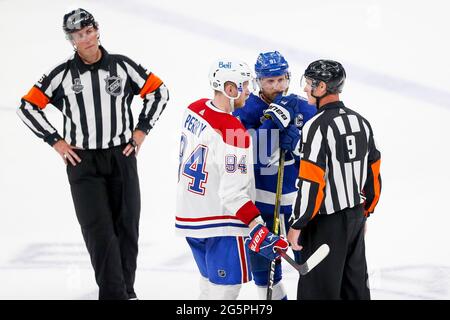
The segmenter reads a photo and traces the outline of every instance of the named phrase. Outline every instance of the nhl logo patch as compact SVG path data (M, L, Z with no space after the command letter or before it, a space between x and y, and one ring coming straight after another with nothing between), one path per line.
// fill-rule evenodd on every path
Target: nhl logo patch
M111 76L104 79L106 83L105 88L106 92L111 95L114 96L119 96L122 92L122 78L121 78L117 76Z
M81 84L81 80L79 78L75 78L74 80L73 78L74 85L73 83L72 89L76 94L80 93L83 89L85 87Z
M226 276L226 271L221 269L219 269L218 272L218 276L222 278L225 278Z

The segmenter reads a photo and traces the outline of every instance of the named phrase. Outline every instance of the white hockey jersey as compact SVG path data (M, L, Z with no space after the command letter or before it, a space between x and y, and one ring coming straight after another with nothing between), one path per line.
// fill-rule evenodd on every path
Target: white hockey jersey
M191 104L183 116L178 178L176 216L176 227L177 233L184 236L200 238L220 236L247 236L249 232L248 223L260 214L254 203L255 193L253 170L253 160L251 138L240 121L232 115L222 111L214 106L211 100L201 99Z

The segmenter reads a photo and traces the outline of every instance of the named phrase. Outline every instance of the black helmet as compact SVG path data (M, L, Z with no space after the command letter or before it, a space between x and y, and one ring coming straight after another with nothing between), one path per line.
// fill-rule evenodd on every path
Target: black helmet
M343 88L346 77L345 71L343 67L339 62L331 60L318 60L311 63L307 68L304 73L304 77L313 81L313 87L316 87L319 83L321 81L325 82L327 86L327 92L332 94L337 93L341 93Z
M64 15L63 22L63 29L66 34L69 34L82 29L87 26L92 26L96 29L98 28L98 24L95 20L92 14L85 10L81 8L79 8L68 13Z

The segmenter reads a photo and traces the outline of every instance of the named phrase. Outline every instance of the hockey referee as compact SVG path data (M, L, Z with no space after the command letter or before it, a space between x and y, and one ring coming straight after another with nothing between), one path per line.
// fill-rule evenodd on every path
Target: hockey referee
M80 8L64 15L63 30L75 51L72 56L52 69L41 78L22 99L18 114L22 121L38 136L55 149L67 165L67 172L76 213L91 260L99 290L99 299L136 299L134 286L138 246L138 232L140 212L140 194L136 156L145 138L163 111L169 98L167 88L157 76L123 55L110 54L100 45L98 24L90 13ZM50 103L63 113L63 138L49 122L42 111ZM143 100L143 107L135 127L130 107L134 95L140 95Z
M345 82L346 74L342 65L336 61L326 60L319 60L310 64L305 71L302 81L310 104L316 104L318 112L303 128L298 193L291 221L291 228L288 234L288 239L294 250L303 250L302 258L308 258L322 243L327 243L330 248L329 256L307 275L300 277L298 285L298 300L315 299L357 299L370 300L364 238L366 219L374 210L379 198L381 189L380 166L380 154L375 145L373 131L368 121L357 113L346 107L339 97Z

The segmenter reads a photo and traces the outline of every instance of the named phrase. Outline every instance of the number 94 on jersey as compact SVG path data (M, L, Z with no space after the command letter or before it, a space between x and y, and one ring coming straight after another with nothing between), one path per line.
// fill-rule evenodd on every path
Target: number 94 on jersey
M246 155L242 155L238 156L234 154L226 154L223 163L222 161L214 163L214 159L208 159L208 146L201 144L197 145L191 153L185 158L184 157L186 143L182 137L179 159L179 168L178 181L180 181L181 175L186 176L189 180L187 191L200 195L205 195L209 172L212 166L219 166L218 172L225 172L229 174L237 173L246 174L248 169L247 159Z

